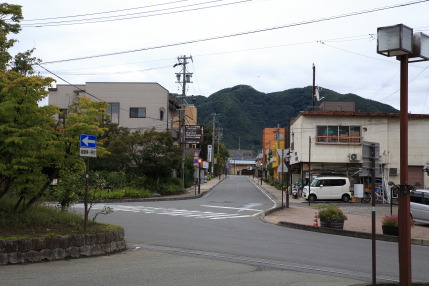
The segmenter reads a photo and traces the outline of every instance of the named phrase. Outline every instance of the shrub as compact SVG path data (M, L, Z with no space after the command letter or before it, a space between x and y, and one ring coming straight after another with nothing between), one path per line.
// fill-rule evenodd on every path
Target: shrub
M156 189L159 194L163 196L169 195L173 195L180 194L184 193L184 189L180 186L173 184L158 184L160 185L156 186Z
M347 217L339 207L329 206L322 208L319 210L318 217L319 217L321 221L342 221L347 220Z
M112 199L131 198L144 198L153 196L153 194L149 191L145 189L138 189L130 187L124 187L126 188L115 189L112 191L104 191L100 194L98 198L103 199Z

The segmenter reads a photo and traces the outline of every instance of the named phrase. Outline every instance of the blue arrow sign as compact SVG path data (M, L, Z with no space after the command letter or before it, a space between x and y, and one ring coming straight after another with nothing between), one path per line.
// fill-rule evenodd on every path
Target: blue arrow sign
M81 134L80 135L80 147L87 148L96 148L96 143L97 139L95 135Z

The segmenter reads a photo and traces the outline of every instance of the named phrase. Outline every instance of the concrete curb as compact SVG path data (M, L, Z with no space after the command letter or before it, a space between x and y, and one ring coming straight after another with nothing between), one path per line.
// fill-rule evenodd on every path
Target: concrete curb
M75 258L96 256L108 254L121 251L126 249L126 244L124 238L124 229L122 228L117 230L103 233L89 234L81 234L60 236L44 237L38 237L25 239L5 240L0 240L0 265L14 264L47 261L62 260L70 258Z
M304 225L285 221L280 221L275 225L301 230L310 231L329 234L346 236L358 238L368 239L372 239L372 234L370 233L354 231L347 230L343 230L321 227L317 227L308 225ZM398 237L380 234L376 234L376 240L394 242L398 242ZM260 219L267 223L272 223L264 219L265 216L275 212L282 209L281 207L275 207L261 214ZM425 246L429 246L429 240L421 239L415 239L411 238L411 244Z

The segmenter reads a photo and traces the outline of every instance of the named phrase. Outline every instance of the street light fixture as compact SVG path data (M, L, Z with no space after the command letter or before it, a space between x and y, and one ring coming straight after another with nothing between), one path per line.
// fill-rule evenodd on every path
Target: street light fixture
M410 191L413 187L408 184L408 63L429 60L429 38L426 34L420 33L413 33L413 29L402 24L392 26L380 27L377 30L377 53L390 57L395 55L401 63L400 96L400 179L398 203L398 223L399 233L398 237L399 271L400 285L411 285L411 245L410 222Z

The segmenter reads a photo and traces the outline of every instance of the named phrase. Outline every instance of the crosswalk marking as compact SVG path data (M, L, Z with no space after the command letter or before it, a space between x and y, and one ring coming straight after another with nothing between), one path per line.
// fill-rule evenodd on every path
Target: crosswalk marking
M140 206L113 205L107 205L115 211L119 211L139 213L153 214L157 214L173 216L177 216L193 218L202 218L215 220L236 218L240 218L253 217L260 214L263 211L254 209L242 208L227 208L230 209L238 209L237 213L212 212L208 211L202 211L181 209ZM102 210L105 205L100 204L92 206L92 210ZM73 207L80 208L84 208L84 204L77 204ZM250 212L252 214L244 214L243 211Z

